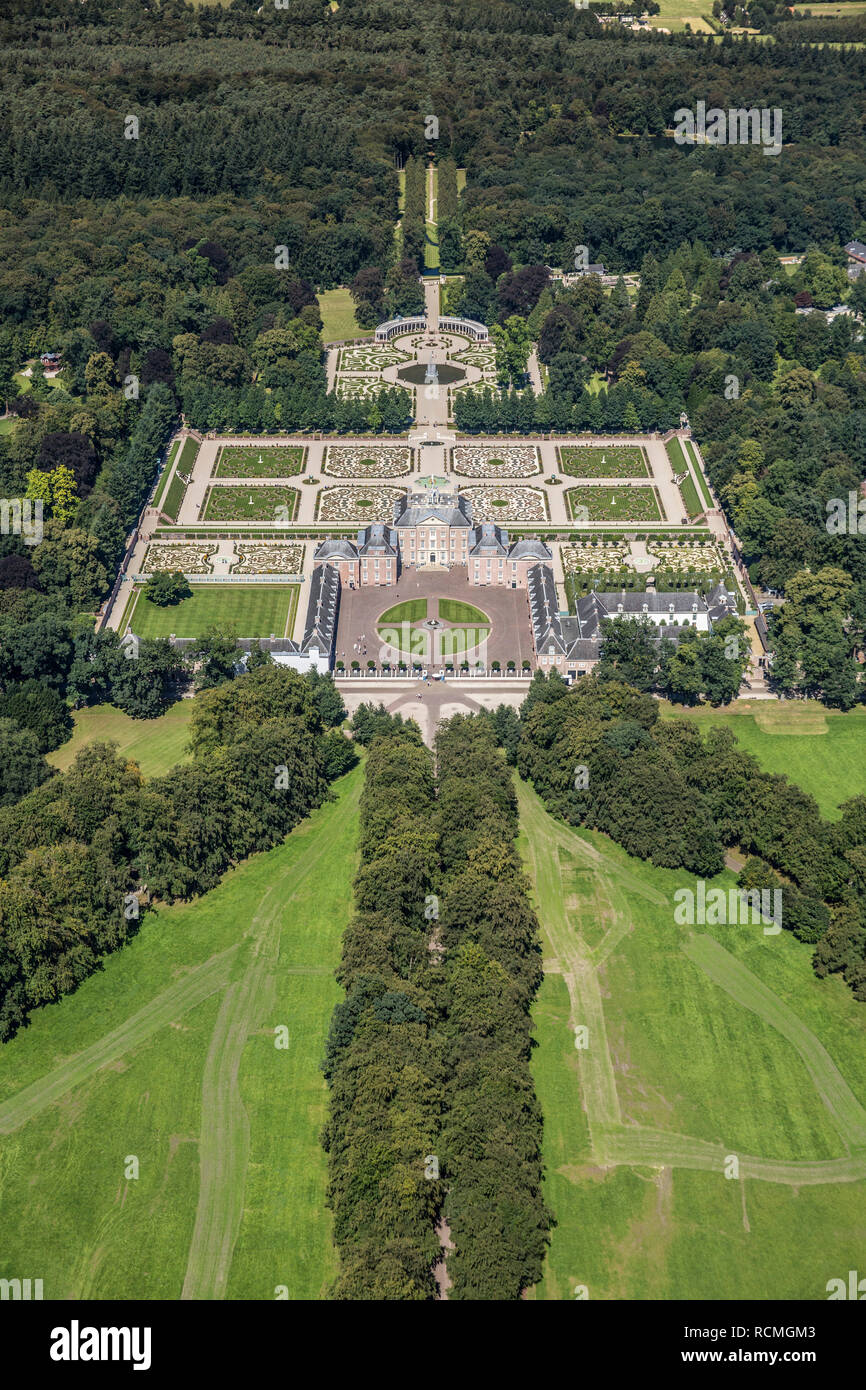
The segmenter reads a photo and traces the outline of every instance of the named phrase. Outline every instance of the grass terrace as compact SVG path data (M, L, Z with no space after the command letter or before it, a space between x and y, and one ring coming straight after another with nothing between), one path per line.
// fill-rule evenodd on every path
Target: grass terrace
M180 476L190 477L193 470L200 445L199 441L188 435L177 460L176 469L167 490L160 510L173 521L177 520L186 490L187 485Z

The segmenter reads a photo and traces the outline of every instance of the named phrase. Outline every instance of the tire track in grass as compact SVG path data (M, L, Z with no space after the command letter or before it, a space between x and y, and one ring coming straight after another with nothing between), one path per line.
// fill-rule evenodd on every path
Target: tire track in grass
M250 1122L241 1097L238 1078L244 1048L261 1015L267 978L276 965L280 933L272 926L280 906L276 906L254 946L253 959L240 980L234 981L226 990L210 1042L203 1072L199 1150L200 1184L195 1223L181 1298L186 1299L219 1299L224 1297L235 1243L243 1214L246 1170L250 1151ZM272 885L265 900L276 890Z
M244 1048L275 1001L275 983L282 929L291 906L348 818L356 813L360 792L342 797L326 827L317 824L315 837L299 861L288 864L265 892L245 938L238 977L229 985L215 1024L207 1054L202 1081L200 1142L199 1146L200 1184L195 1223L187 1263L181 1299L216 1300L224 1298L245 1205L246 1174L250 1149L250 1123L240 1092L239 1075ZM297 828L310 830L308 821Z
M541 926L568 988L572 1007L570 1022L589 1024L589 1047L578 1052L581 1092L592 1145L590 1161L605 1167L625 1166L688 1168L722 1173L730 1147L672 1132L623 1123L604 1024L604 1006L595 970L599 953L608 954L610 930L594 954L585 943L577 926L568 922L559 853L564 848L590 862L605 879L606 887L637 888L645 898L661 902L665 899L552 818L526 783L517 782L521 824L525 832ZM712 938L702 935L683 942L684 953L728 994L780 1032L801 1056L823 1101L846 1140L861 1152L830 1160L781 1160L738 1154L740 1177L797 1186L857 1181L866 1178L866 1114L820 1041L780 998Z
M684 954L740 1005L755 1014L782 1035L800 1055L823 1102L847 1146L853 1149L866 1148L866 1113L824 1046L788 1005L714 938L705 934L695 934L683 943Z
M109 1033L0 1105L0 1134L10 1133L103 1067L111 1063L224 987L230 978L237 945L233 945L188 973Z
M587 1026L589 1046L577 1050L583 1099L591 1134L597 1125L619 1125L621 1113L606 1033L601 993L590 950L585 945L577 929L569 923L565 907L565 892L557 844L552 853L544 853L540 833L547 828L540 825L540 817L546 815L539 802L533 803L522 786L519 792L521 818L527 832L537 898L545 907L539 916L566 985L571 1003L570 1027Z

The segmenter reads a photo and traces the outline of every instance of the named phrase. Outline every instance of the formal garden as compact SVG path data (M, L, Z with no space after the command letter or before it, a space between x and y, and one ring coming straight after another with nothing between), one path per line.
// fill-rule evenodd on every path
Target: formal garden
M631 547L627 541L600 540L562 544L561 557L570 602L594 588L600 591L626 589L644 592L651 577L657 592L696 589L704 594L729 575L729 569L716 543L711 540L651 541L646 544L647 557L651 562L649 567L638 572L631 561Z
M340 375L337 380L336 387L336 395L343 399L373 400L385 384L379 374L358 374L353 376Z
M306 449L302 446L274 445L225 445L219 450L212 476L234 478L281 478L295 475L303 471Z
M560 470L567 475L582 478L641 478L649 475L650 471L645 452L641 446L560 446L557 451Z
M304 546L295 544L276 542L257 542L239 541L235 543L236 561L230 566L231 574L276 574L299 575L303 566Z
M341 478L358 479L384 477L397 477L412 471L413 451L409 445L390 446L366 443L359 446L345 445L327 446L322 465L323 474Z
M325 522L358 522L364 524L376 521L390 522L394 512L394 506L405 494L401 488L374 485L369 487L353 486L323 488L317 497L316 519Z
M481 445L457 444L451 451L451 469L462 476L491 479L528 477L541 472L541 464L539 452L536 446L507 444Z
M377 373L387 366L395 365L411 360L409 354L389 344L371 343L344 347L340 351L338 362L338 373L356 372Z
M664 540L653 537L646 542L646 553L649 565L642 568L642 572L653 574L661 571L712 574L722 573L727 567L717 543L712 540ZM561 560L565 572L595 572L601 567L630 568L631 544L624 538L615 540L605 539L589 539L585 541L563 543L561 547Z
M461 488L461 494L471 501L474 522L544 522L548 520L548 510L546 496L540 489L522 486L484 486Z
M292 521L298 512L299 492L293 487L258 485L254 487L215 485L208 488L199 519L206 522L235 521L264 521L286 524Z
M213 572L213 559L218 545L218 541L208 541L201 544L193 544L152 542L148 546L140 566L140 572L144 574L153 574L163 572L181 572L187 574L209 574Z
M611 487L596 485L569 488L564 494L569 517L574 521L585 524L595 522L657 522L663 517L655 489L647 486Z

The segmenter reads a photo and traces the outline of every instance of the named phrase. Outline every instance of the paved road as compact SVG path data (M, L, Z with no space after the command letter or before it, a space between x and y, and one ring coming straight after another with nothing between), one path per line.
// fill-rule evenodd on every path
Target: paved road
M494 709L501 703L518 708L525 698L529 687L529 681L489 678L471 678L448 681L395 680L381 679L338 680L337 684L350 715L362 703L384 704L389 712L402 714L404 718L414 718L419 724L425 744L432 747L437 723L457 713L476 713L483 708Z

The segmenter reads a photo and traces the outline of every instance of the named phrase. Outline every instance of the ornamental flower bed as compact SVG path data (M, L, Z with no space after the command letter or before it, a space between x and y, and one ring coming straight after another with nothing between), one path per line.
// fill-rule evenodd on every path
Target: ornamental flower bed
M541 464L537 447L529 445L454 445L450 464L453 471L465 476L491 479L528 477L541 471Z
M491 345L472 344L473 345L453 354L455 359L462 364L475 366L483 370L488 369L495 374L496 349Z
M317 496L317 520L324 521L365 523L376 521L390 522L396 502L405 495L402 489L376 485L369 487L342 487L324 488Z
M235 548L238 559L229 567L232 574L301 574L303 564L303 546L289 544L236 542Z
M397 477L412 471L413 450L408 445L384 446L371 444L359 446L327 446L322 469L324 474L336 477L358 479L382 477Z
M193 545L154 542L148 546L141 566L141 573L149 574L160 572L181 572L187 574L208 574L213 572L212 556L216 553L216 548L213 544Z
M379 372L384 367L401 363L410 360L409 354L395 348L390 344L371 344L346 347L341 350L338 369L339 373L350 372Z
M649 470L643 449L638 446L562 446L557 450L560 469L563 473L580 478L643 478L649 476Z
M474 522L507 522L511 521L532 522L546 521L548 517L547 502L543 492L537 488L513 486L494 487L481 487L461 488L461 493L471 501Z
M301 472L304 465L305 450L303 446L267 445L250 446L227 445L220 449L213 477L244 478L263 477L280 478L292 476Z
M285 486L212 486L208 488L199 520L212 522L223 521L266 521L277 525L289 523L297 513L299 494L296 488Z
M653 540L646 550L660 570L688 572L698 571L708 573L720 572L725 568L719 550L713 542L692 542L681 545Z
M572 520L587 522L605 521L622 522L658 522L662 515L654 489L650 487L612 487L601 485L591 486L570 488L565 493L568 513ZM586 510L583 515L577 512L578 508Z
M374 399L378 393L385 385L380 375L340 375L337 380L336 393L341 399Z
M603 541L595 544L563 544L561 551L564 572L594 573L600 569L619 569L627 567L630 548L628 542L607 542Z

